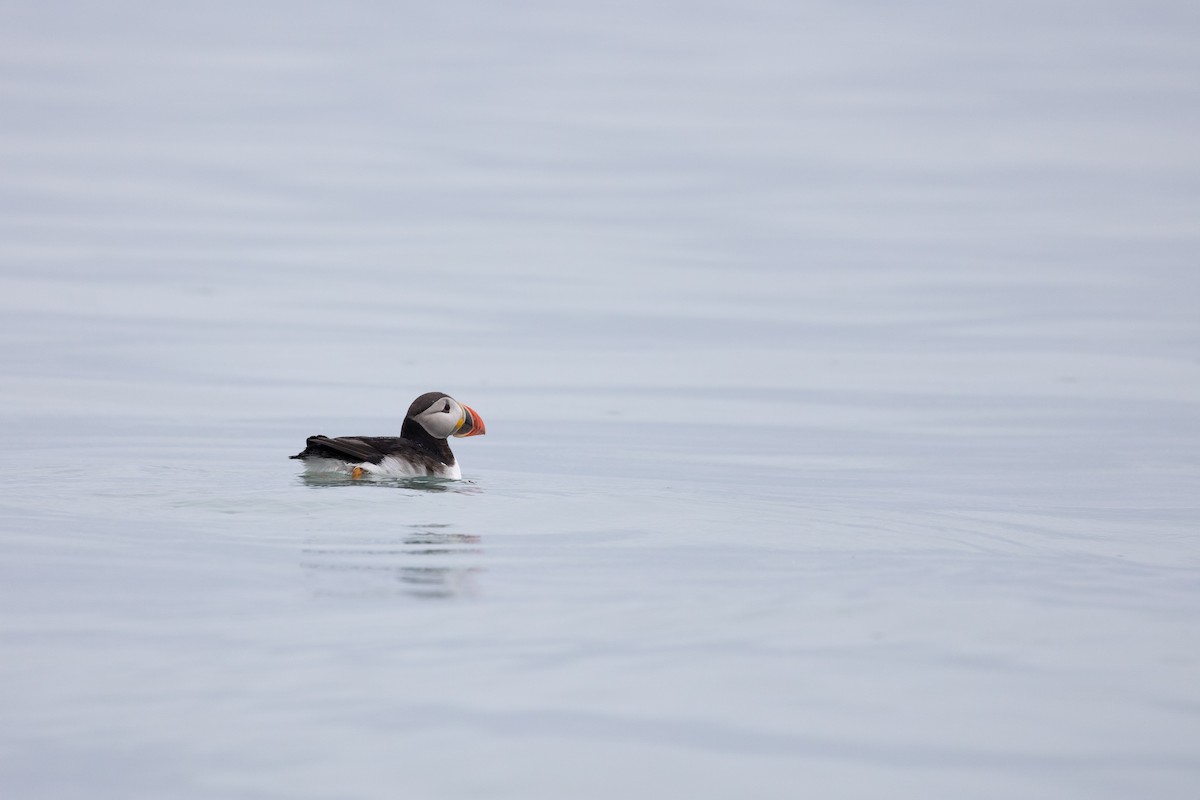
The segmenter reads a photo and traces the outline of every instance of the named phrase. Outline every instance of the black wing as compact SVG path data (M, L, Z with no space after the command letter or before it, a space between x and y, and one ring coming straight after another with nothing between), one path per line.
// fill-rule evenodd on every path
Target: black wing
M321 435L308 437L305 450L291 458L319 457L340 459L358 462L378 463L387 454L372 441L383 437L342 437L332 438Z
M404 458L415 463L427 463L438 466L439 461L423 448L409 440L399 437L340 437L332 438L319 435L308 437L305 450L291 457L301 459L312 457L332 458L355 462L378 463L388 456L396 456Z

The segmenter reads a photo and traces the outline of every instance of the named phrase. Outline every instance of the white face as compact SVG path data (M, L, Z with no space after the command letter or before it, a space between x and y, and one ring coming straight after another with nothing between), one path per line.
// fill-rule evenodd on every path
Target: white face
M413 417L428 433L436 438L449 438L457 430L464 420L465 413L461 405L452 398L444 397L437 400L425 410Z

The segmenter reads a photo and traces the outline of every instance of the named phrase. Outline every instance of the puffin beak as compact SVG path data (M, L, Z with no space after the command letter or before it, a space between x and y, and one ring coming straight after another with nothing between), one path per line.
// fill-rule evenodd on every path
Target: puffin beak
M456 437L463 437L486 434L486 428L483 420L477 412L464 404L460 404L464 411L464 416L463 421L456 432L452 435Z

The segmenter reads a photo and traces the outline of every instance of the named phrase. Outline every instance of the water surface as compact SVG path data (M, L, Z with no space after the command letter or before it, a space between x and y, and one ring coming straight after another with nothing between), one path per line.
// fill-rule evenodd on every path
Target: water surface
M752 797L1191 798L1200 779L1200 509L1200 272L1199 23L1189 3L1009 4L1002 6L670 3L564 6L210 4L194 11L124 3L11 5L1 12L0 421L0 786L6 796L35 798ZM312 434L394 434L413 396L445 390L482 412L489 435L456 442L464 483L306 480L288 457Z

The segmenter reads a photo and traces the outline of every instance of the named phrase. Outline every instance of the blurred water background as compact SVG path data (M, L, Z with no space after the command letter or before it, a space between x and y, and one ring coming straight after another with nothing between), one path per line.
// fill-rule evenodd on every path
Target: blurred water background
M0 793L9 798L1195 798L1200 782L1200 9L1191 2L830 3L820 2L117 3L9 2L0 6L0 516ZM454 443L467 482L437 486L309 483L288 458L310 434L394 434L413 396L446 390L482 413L489 435Z

